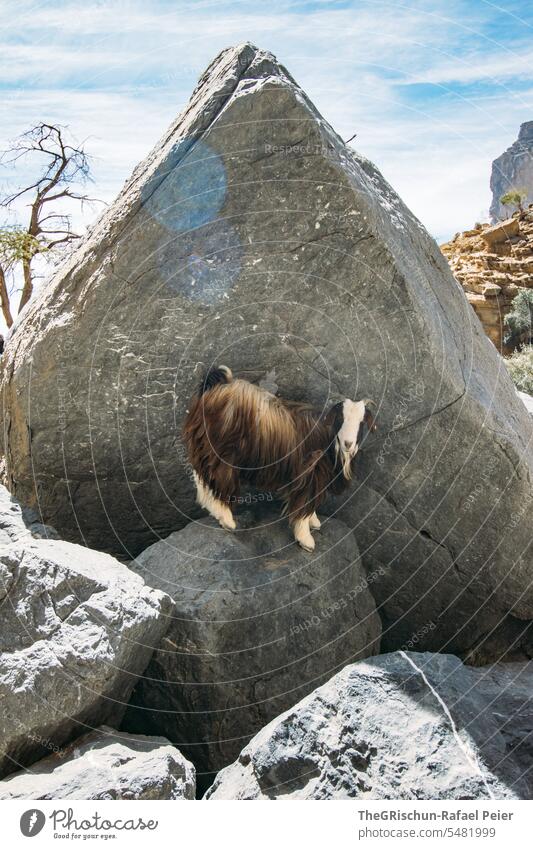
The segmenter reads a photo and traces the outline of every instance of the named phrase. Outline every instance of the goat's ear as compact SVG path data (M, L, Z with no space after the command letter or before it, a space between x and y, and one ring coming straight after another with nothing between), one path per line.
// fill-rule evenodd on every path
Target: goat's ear
M343 402L341 401L332 405L327 415L327 419L330 423L334 431L338 432L342 426L344 421Z
M367 427L370 432L375 432L377 429L377 425L375 424L375 420L373 415L367 406L365 408L364 421Z

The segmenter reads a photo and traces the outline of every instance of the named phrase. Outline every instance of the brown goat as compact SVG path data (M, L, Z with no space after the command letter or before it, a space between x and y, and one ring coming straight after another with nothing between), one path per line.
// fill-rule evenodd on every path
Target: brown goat
M354 461L363 436L364 426L373 431L377 428L368 407L370 400L355 402L348 399L336 404L325 414L309 405L286 401L245 380L234 379L229 367L221 366L207 373L191 403L184 425L184 438L194 473L198 503L216 518L224 529L233 530L236 526L230 505L237 501L241 481L278 495L285 503L283 512L288 515L297 543L310 552L315 545L311 532L320 528L317 510L329 491L339 493L345 489L352 475Z

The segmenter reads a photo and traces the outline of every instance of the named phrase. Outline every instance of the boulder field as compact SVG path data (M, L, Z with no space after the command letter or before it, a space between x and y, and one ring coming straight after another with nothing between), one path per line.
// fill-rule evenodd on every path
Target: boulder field
M272 55L248 44L224 50L203 74L187 106L124 187L117 200L25 310L5 348L0 373L1 412L8 488L65 538L130 558L199 515L180 433L189 398L205 367L226 362L237 375L258 378L274 374L280 395L329 407L339 397L375 399L379 429L362 447L355 485L341 503L329 505L354 532L366 570L383 570L373 590L384 625L383 644L387 650L405 646L417 634L418 648L474 655L482 662L526 647L523 636L533 615L533 566L530 548L531 420L436 244L372 163L346 145L324 119L286 69Z
M351 530L337 519L326 520L318 537L318 549L311 557L288 538L286 524L275 512L261 510L261 518L250 508L239 515L237 531L231 534L222 530L213 519L190 523L186 528L149 547L129 565L147 584L171 596L174 602L170 626L133 693L122 727L129 731L167 736L197 767L198 788L205 788L218 770L235 759L247 741L268 722L350 662L379 652L381 624Z
M0 793L6 798L189 798L216 778L207 798L530 798L533 584L531 545L532 419L438 247L372 163L344 143L273 54L246 44L223 51L202 75L188 105L126 184L119 197L22 313L0 361L0 411L7 490L0 488ZM315 553L299 550L269 493L248 493L233 534L200 515L180 431L189 400L205 368L220 363L288 398L313 402L325 410L343 397L375 399L378 431L364 438L351 490L324 505Z
M530 799L532 794L533 661L501 663L475 668L450 655L403 651L378 656L381 625L371 592L380 575L363 572L350 529L337 519L325 519L312 557L286 538L284 520L261 508L259 519L251 507L238 514L238 531L228 535L210 519L192 524L148 548L128 568L107 555L59 540L39 538L43 530L0 488L0 698L2 703L0 799L191 799L207 790L207 799L485 799Z

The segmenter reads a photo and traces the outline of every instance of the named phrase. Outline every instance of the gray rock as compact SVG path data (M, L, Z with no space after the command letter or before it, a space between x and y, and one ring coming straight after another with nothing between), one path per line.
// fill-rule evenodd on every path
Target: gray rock
M265 727L244 749L236 762L221 772L206 795L210 799L334 799L351 798L374 799L530 799L533 792L533 663L500 664L480 669L466 667L455 656L399 652L355 663Z
M59 539L59 535L55 529L41 522L38 511L31 508L25 509L13 498L5 487L0 484L0 548L15 542L25 543L29 542L34 538L40 538Z
M144 585L140 577L108 555L66 542L31 538L25 527L15 504L0 504L0 770L1 776L32 763L48 751L55 751L85 730L103 722L119 723L137 678L144 670L152 652L167 628L171 602L169 597Z
M64 536L132 556L198 515L180 432L188 400L204 366L225 361L237 374L275 381L282 396L329 406L338 395L377 400L379 432L367 440L360 455L357 483L344 501L331 506L353 528L367 571L385 570L374 588L385 626L385 647L396 648L418 640L417 647L483 655L483 641L498 628L500 639L493 657L499 657L533 618L533 563L527 548L531 538L531 420L439 249L372 164L344 144L274 57L250 45L225 50L204 74L190 102L80 248L30 304L8 342L1 363L2 422L9 487L27 503L38 500L44 517Z
M520 391L516 392L526 407L529 413L533 416L533 397L527 393Z
M499 220L507 218L511 210L500 202L500 198L512 189L526 190L525 205L533 202L533 120L522 124L519 131L518 139L499 157L492 164L490 187L493 195L490 210L491 220L495 222Z
M134 800L195 799L195 768L166 739L131 735L104 726L77 740L57 754L48 756L31 767L0 782L0 800L23 799L90 800L121 799Z
M28 527L33 538L40 539L60 539L60 536L56 530L52 526L38 522L32 522Z
M239 517L239 531L226 533L212 520L192 524L144 551L132 565L147 583L169 593L176 602L171 626L134 692L123 726L128 731L165 734L197 766L199 787L205 787L210 773L233 761L252 734L347 663L378 652L381 626L351 531L338 520L328 520L323 527L314 555L304 552L292 540L284 521L271 513L258 524L251 509Z
M60 536L56 529L49 525L42 522L39 511L34 508L21 508L21 515L24 523L30 532L32 537L40 539L60 539Z

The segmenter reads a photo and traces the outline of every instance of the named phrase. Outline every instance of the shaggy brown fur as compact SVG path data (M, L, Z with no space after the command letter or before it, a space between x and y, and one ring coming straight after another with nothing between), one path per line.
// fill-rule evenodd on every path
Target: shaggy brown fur
M340 493L348 486L347 471L343 466L336 443L336 436L343 422L343 402L334 406L325 414L306 404L290 402L279 398L245 380L234 379L226 366L208 372L192 402L184 426L184 438L192 466L200 480L220 502L228 505L238 500L240 482L246 482L262 490L276 493L285 503L284 511L292 524L315 513L328 492ZM375 430L372 414L366 409L364 420L369 429ZM362 424L356 441L360 444L363 429Z

